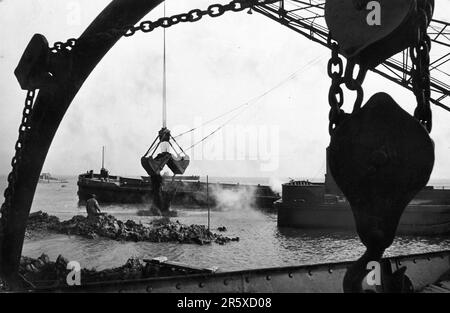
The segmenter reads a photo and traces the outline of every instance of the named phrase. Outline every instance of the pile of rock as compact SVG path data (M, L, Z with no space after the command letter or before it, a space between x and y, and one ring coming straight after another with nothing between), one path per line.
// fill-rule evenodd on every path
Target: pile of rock
M189 274L205 273L205 269L195 268L169 262L158 260L158 258L151 260L141 260L137 258L131 258L122 266L98 271L94 269L89 269L81 268L79 276L81 285L101 282L144 279L154 277L183 276ZM67 278L73 269L67 269L69 262L66 258L61 255L58 256L55 262L52 262L46 254L42 254L39 258L21 257L19 271L21 282L21 288L25 290L45 290L63 287L67 287ZM9 290L8 286L0 280L0 292Z
M68 262L61 255L57 258L56 262L51 262L49 258L46 254L42 254L39 258L36 259L22 256L20 262L19 270L19 274L23 277L24 283L28 282L29 286L25 287L33 287L35 282L37 284L42 283L44 284L50 282L57 283L64 280L69 272L66 268Z
M26 238L30 238L35 234L42 233L48 230L52 225L56 225L60 223L59 219L57 217L48 215L48 214L41 211L37 212L35 212L30 214L28 219L26 232L25 237Z
M231 238L216 234L212 232L202 225L184 225L178 222L172 222L168 219L156 221L147 226L130 220L124 222L115 218L114 216L105 214L92 219L82 216L76 216L67 221L60 222L58 218L42 212L35 212L31 218L27 230L30 231L47 229L61 234L76 235L91 239L101 237L124 241L171 242L205 244L213 242L224 244L231 241L239 241L239 237Z
M43 254L38 258L22 257L20 263L19 272L22 278L25 289L34 288L43 288L61 286L65 286L67 277L71 270L67 269L68 260L60 255L55 262L50 261L47 255ZM130 258L123 266L115 268L98 271L91 269L81 269L80 275L82 284L105 281L130 280L135 279L148 278L152 272L148 264L144 264L138 258Z

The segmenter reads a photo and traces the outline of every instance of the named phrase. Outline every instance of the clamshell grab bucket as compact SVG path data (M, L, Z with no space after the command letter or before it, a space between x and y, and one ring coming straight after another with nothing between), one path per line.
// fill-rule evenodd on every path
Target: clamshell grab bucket
M167 163L172 159L172 155L168 152L164 152L159 154L154 158L152 156L144 157L141 158L141 164L146 171L150 176L160 175L161 170L162 170Z
M141 159L141 163L143 167L150 176L158 176L164 167L167 165L173 173L175 175L184 174L190 162L190 158L186 155L182 149L171 135L169 130L166 128L162 128L159 132L157 137L152 144L146 153ZM155 157L153 159L153 156L158 148L162 143L167 143L172 149L176 155L172 154L165 149ZM181 151L180 153L175 150L171 142L171 140L176 144Z
M177 156L179 157L172 156L170 160L167 163L168 166L174 174L178 174L179 175L184 174L184 173L188 166L190 162L190 160L189 156L185 155L183 156Z

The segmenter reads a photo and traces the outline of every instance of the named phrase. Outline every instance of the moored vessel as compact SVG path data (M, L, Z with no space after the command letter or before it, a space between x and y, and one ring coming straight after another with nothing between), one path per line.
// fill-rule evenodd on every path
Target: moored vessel
M66 183L69 181L61 179L53 177L50 173L41 173L39 177L39 183Z
M278 226L285 227L324 229L345 230L355 230L355 223L349 203L334 181L327 163L327 170L324 183L315 183L307 181L291 181L282 185L282 198L274 203L278 213ZM409 203L400 220L397 233L405 235L440 235L450 233L450 189L427 186Z
M278 194L272 190L270 186L262 185L233 184L229 183L208 183L201 181L199 176L176 176L174 180L172 176L166 175L162 175L165 182L172 187L177 189L172 203L175 205L198 206L217 205L220 201L217 195L224 191L227 192L245 194L246 200L256 207L265 208L272 208L274 202L281 198ZM78 176L78 194L79 202L83 203L89 198L91 194L95 194L99 202L104 203L151 203L153 196L152 184L149 176L143 176L139 178L133 178L110 175L103 170L99 175L91 171ZM209 188L209 198L207 193Z

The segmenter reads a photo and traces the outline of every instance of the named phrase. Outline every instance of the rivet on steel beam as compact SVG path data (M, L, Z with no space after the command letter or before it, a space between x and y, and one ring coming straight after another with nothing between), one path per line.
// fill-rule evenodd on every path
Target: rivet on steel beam
M312 276L312 271L310 270L308 270L308 275L311 276Z
M181 288L181 284L179 283L178 282L175 286L176 289L180 290Z
M293 273L289 273L288 276L291 278L293 278Z
M431 258L429 257L426 258L428 259L426 260L431 261Z
M266 280L271 280L271 276L269 275L267 275L266 278Z
M245 277L245 282L247 283L251 282L250 281L249 277Z
M204 287L204 283L202 281L200 284L199 282L199 287L202 288Z
M152 292L152 288L150 285L146 287L146 291L148 292Z
M413 263L416 264L417 262L417 260L415 259L413 259Z
M328 270L328 271L330 274L333 273L333 269L330 267Z

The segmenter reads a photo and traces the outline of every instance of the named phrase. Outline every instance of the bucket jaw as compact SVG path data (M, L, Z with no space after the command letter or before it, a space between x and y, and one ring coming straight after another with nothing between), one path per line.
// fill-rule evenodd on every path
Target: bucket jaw
M174 174L183 175L188 166L190 162L190 160L189 156L185 155L183 156L174 156L169 160L167 164L168 166Z
M146 171L150 176L160 175L160 173L165 166L171 158L172 156L170 153L166 152L158 154L156 157L149 156L141 158L141 164Z

